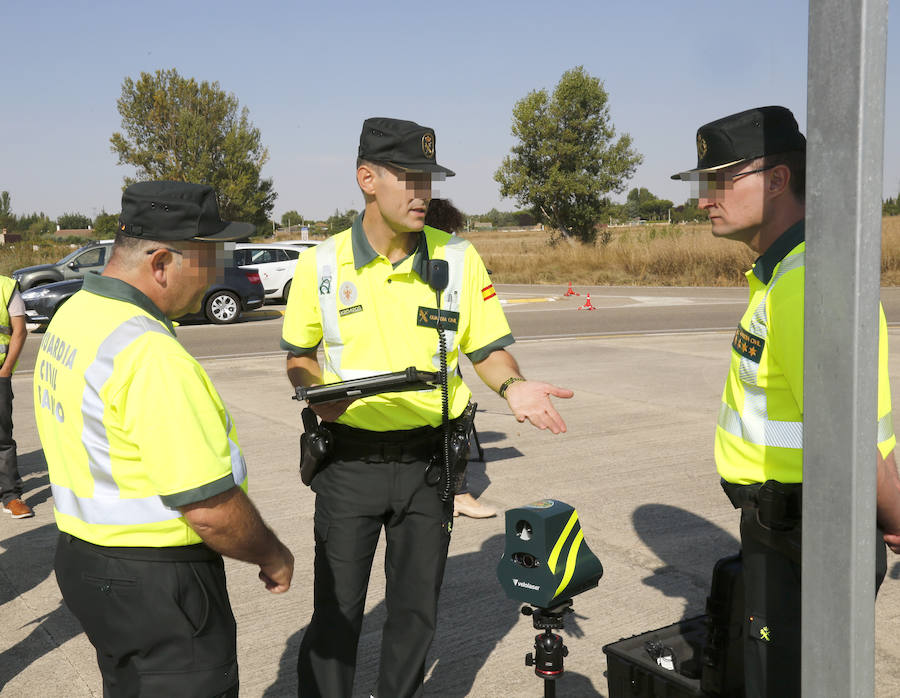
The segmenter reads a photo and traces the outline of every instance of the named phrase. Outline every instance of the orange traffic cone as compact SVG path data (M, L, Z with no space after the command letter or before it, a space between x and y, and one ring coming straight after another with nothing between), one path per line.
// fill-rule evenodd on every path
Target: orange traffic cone
M588 292L585 303L577 309L580 310L596 310L596 307L593 306L590 299L590 295Z
M573 287L572 286L572 281L568 282L568 289L564 294L564 296L580 296L580 294L574 291Z

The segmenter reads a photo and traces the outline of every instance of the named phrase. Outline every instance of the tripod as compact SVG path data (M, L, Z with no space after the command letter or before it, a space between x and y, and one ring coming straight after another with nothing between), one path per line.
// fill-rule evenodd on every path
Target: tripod
M544 698L556 698L555 682L564 672L564 657L568 655L568 648L564 645L562 637L550 631L554 629L563 629L565 614L573 612L571 599L564 599L551 608L525 606L520 610L523 615L532 616L534 628L543 631L535 637L534 653L527 653L525 659L526 666L534 666L536 675L544 680Z

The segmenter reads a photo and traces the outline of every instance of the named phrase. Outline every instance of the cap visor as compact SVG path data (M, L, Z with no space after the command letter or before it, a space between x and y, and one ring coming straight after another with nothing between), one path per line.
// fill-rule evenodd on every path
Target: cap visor
M426 164L406 165L394 162L386 162L390 165L405 172L429 172L435 174L442 174L448 177L455 176L455 172L439 165L435 164Z
M696 179L698 175L704 173L715 172L742 162L746 161L746 159L741 159L730 162L709 168L698 168L674 174L669 177L674 180L688 180Z
M192 239L207 241L225 242L238 240L250 237L255 234L256 228L255 224L240 222L229 222L222 230L216 233L200 235L194 236Z

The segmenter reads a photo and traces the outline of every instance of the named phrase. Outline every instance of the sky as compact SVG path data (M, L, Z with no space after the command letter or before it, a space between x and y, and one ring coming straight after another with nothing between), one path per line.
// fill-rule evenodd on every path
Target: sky
M436 185L439 193L468 213L519 209L516 200L502 198L492 176L515 142L510 130L513 105L534 89L552 90L564 72L578 65L602 81L609 96L609 113L618 134L629 133L644 159L624 191L639 186L679 204L690 196L689 185L668 179L671 173L696 166L695 131L702 123L752 107L778 103L792 109L805 132L808 4L797 0L644 0L627 4L618 0L456 0L452 2L247 1L157 0L151 3L126 0L0 0L0 190L9 190L14 213L44 212L53 219L68 211L89 215L118 212L123 178L134 173L110 151L110 135L123 129L116 105L124 78L175 67L182 76L218 83L247 109L271 156L262 173L274 180L276 220L289 209L316 220L363 204L355 182L355 160L361 123L369 116L402 117L436 129L437 160L458 174ZM890 7L885 124L884 196L897 196L900 181L900 2Z

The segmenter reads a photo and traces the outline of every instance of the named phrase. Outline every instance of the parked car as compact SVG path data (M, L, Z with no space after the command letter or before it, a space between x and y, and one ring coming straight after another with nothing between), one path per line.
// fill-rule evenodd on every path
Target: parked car
M236 243L234 251L234 260L236 265L242 268L252 267L258 269L265 291L266 298L277 298L287 302L288 296L298 257L305 247L313 247L314 241L299 241L295 243Z
M82 247L70 253L56 263L30 266L13 271L12 276L18 283L20 290L24 291L37 286L70 279L80 279L87 273L101 274L109 260L114 240L101 240Z
M189 318L200 316L215 324L227 324L235 322L242 312L260 307L264 301L264 291L257 272L253 269L240 269L229 266L225 268L223 281L215 284L208 289L204 297L201 312L195 315L185 316ZM28 322L43 324L49 323L55 313L83 284L83 277L44 285L22 292Z

